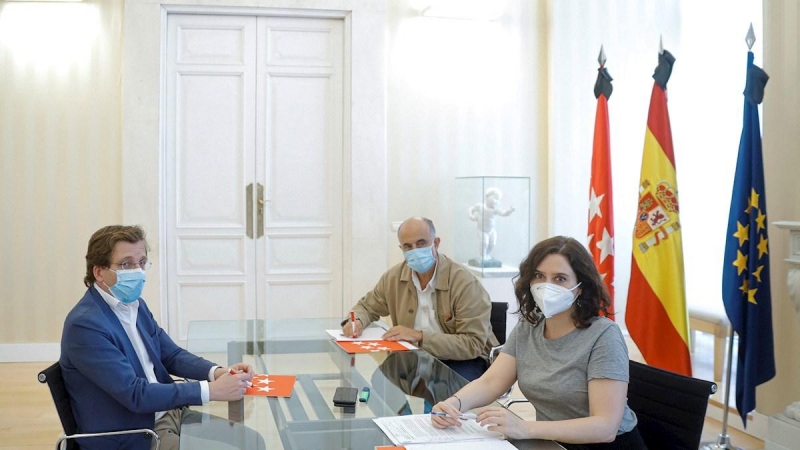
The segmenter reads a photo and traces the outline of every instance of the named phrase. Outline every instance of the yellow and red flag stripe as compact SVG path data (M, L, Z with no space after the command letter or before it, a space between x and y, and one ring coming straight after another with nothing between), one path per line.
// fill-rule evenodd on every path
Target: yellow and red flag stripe
M665 51L659 56L659 65L654 75L655 81L652 92L646 130L639 191L638 212L633 235L631 276L626 311L626 324L630 334L648 364L670 371L690 376L692 371L689 348L689 331L685 292L684 269L676 171L666 93L666 85L675 59L669 52Z
M588 248L609 292L610 304L608 308L609 316L614 321L614 248L613 197L611 169L608 100L613 90L611 83L612 79L604 66L605 56L601 48L600 65L594 91L597 101L593 146L589 200L588 231Z

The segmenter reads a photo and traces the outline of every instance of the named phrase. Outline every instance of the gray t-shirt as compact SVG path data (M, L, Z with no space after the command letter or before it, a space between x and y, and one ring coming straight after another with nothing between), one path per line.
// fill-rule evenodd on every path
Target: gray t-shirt
M537 326L523 320L516 325L502 351L516 358L516 365L518 384L522 393L535 407L537 420L553 421L589 417L588 381L593 379L600 378L629 382L629 360L627 348L617 324L605 317L596 317L588 328L583 329L577 328L559 339L545 339L544 334L544 318ZM637 422L636 416L626 403L618 435L632 430Z

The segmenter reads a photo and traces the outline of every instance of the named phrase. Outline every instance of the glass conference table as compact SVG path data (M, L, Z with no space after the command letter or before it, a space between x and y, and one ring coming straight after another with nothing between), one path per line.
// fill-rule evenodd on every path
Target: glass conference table
M213 402L191 408L196 416L211 417L227 426L237 426L261 437L267 449L358 449L373 450L376 445L393 445L372 419L379 417L428 413L432 405L450 396L466 384L466 380L423 350L348 354L339 347L325 330L340 328L339 319L298 319L294 320L195 321L189 323L187 347L189 351L222 365L228 365L243 361L252 365L257 374L296 375L293 394L286 398L248 396L237 402ZM203 421L183 419L181 449L220 448L220 434L208 437L209 427ZM335 389L340 386L357 388L370 387L371 393L367 403L357 402L355 409L350 411L334 406L332 401ZM548 441L509 441L519 449L561 449L556 443ZM248 442L244 447L253 448Z

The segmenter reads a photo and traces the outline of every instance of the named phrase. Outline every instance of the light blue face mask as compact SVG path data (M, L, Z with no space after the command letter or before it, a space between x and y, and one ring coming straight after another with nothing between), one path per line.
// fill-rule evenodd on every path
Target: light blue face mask
M404 252L404 257L411 269L418 273L424 273L431 269L436 261L433 255L433 244L428 247L421 247Z
M141 268L136 269L120 270L115 271L117 276L117 280L115 284L111 286L106 285L114 296L118 300L126 304L132 303L140 298L145 280L145 273Z

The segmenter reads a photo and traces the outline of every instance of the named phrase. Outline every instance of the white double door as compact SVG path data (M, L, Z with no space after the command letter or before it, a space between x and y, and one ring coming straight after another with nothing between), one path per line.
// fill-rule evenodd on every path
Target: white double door
M168 16L165 76L166 97L165 172L165 237L167 306L169 333L183 341L191 320L209 320L341 316L343 281L343 22L337 19L177 14Z

